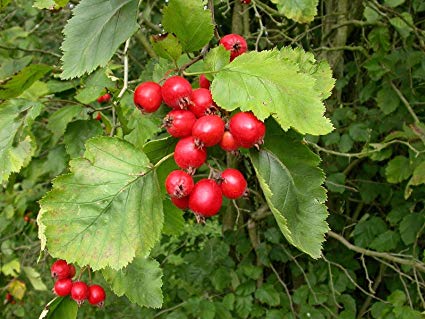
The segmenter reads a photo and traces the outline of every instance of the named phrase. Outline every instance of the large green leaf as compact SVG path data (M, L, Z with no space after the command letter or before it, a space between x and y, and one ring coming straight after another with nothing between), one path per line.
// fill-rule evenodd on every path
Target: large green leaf
M272 2L276 4L278 8L278 10L282 13L288 18L300 23L307 23L312 21L317 14L317 10L318 0L272 0Z
M250 155L256 174L269 206L282 232L289 242L315 259L320 257L325 234L329 229L326 220L328 213L325 205L326 197L326 192L322 185L325 179L324 174L318 166L320 158L309 150L306 146L302 144L300 138L292 132L281 134L276 129L276 133L268 132L266 137L265 148L259 151L251 150Z
M40 315L38 319L76 319L78 311L78 306L76 302L68 297L63 298L57 297L48 303Z
M125 268L117 271L109 268L103 270L102 272L106 281L111 285L111 289L119 296L125 295L130 301L144 307L160 308L162 306L163 298L161 289L162 285L162 272L158 262L150 258L136 257L134 261Z
M39 115L43 107L42 103L20 99L10 100L0 105L0 182L6 181L12 172L18 172L22 167L26 165L33 154L35 147L29 130L35 118Z
M63 73L60 75L65 79L78 77L86 73L90 73L99 66L105 66L111 58L120 45L134 33L138 28L137 22L136 24L138 0L82 0L73 11L74 15L69 21L64 30L65 39L62 45L63 55L62 59L63 63Z
M167 32L175 34L185 51L197 51L207 44L212 39L214 28L211 19L211 15L210 10L205 10L202 1L196 0L170 0L168 6L164 7L162 24Z
M145 154L129 143L116 138L104 137L95 137L87 142L84 157L70 161L70 173L54 179L53 188L40 202L41 210L38 220L42 242L46 239L49 252L52 256L65 259L69 262L75 262L82 266L89 264L95 271L108 266L117 270L127 265L136 255L136 251L141 255L147 255L159 238L163 223L163 210L157 178Z
M332 131L333 127L329 120L324 115L325 107L322 101L323 91L316 89L316 79L303 71L294 62L282 57L279 50L252 52L241 55L216 74L212 86L212 93L215 102L224 109L231 111L239 107L244 111L251 111L262 120L272 115L285 131L291 127L303 134L310 134L315 135L326 134Z

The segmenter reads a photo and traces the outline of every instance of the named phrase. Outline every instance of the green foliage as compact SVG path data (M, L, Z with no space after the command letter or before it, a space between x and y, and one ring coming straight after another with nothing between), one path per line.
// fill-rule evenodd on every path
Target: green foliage
M73 319L77 317L78 305L72 300L68 297L60 298L62 297L58 297L49 302L48 304L41 314L39 319Z
M277 5L279 11L285 15L288 18L300 23L307 23L312 21L316 15L317 11L318 0L292 0L288 1L284 0L270 0Z

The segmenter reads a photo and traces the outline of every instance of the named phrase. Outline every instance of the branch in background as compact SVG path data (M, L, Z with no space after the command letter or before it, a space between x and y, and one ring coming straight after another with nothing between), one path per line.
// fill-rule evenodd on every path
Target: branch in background
M391 80L390 83L390 84L392 88L396 93L399 97L409 112L413 118L415 122L415 123L419 123L420 121L415 113L413 109L407 100L403 95L401 92L395 85Z
M26 49L18 47L9 47L1 45L0 44L0 49L3 49L11 51L21 51L31 53L37 53L46 54L59 58L61 58L61 55L56 53L44 50L38 49Z
M156 58L157 56L150 44L149 41L144 34L140 31L138 32L137 32L135 36L138 41L144 48L147 54L152 58Z

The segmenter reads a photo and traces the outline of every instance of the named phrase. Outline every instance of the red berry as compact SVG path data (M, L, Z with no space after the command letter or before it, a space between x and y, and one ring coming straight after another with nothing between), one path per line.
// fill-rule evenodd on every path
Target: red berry
M180 170L175 170L168 175L165 182L166 189L168 194L172 197L177 198L181 198L189 195L193 189L194 183L192 176L185 172Z
M231 133L229 131L225 131L223 135L219 145L223 150L228 151L234 151L238 149L239 148L239 144L238 143Z
M71 264L67 265L69 266L69 278L73 278L75 276L76 272L76 271L75 267Z
M210 84L211 84L209 80L206 78L204 74L201 74L199 78L199 87L202 88L208 89L210 88Z
M91 285L89 288L88 300L91 305L97 305L98 307L102 307L104 303L106 296L104 289L100 286L98 285Z
M185 196L187 197L177 198L175 198L171 197L171 200L174 205L179 208L183 210L188 208L189 202L189 196Z
M190 111L194 113L197 118L201 117L209 113L214 107L213 101L211 93L208 89L204 88L200 88L199 89L195 89L192 93L191 102L188 107Z
M69 295L73 286L72 280L70 278L66 278L64 279L60 279L55 282L54 287L53 289L55 294L62 297Z
M14 298L10 293L7 293L5 297L5 298L7 302L11 302L15 299Z
M201 179L195 186L192 192L189 197L189 207L194 213L199 215L203 217L210 217L216 215L219 211L221 207L222 203L222 193L220 187L214 180L210 179Z
M149 113L155 112L160 106L162 102L162 98L161 87L158 83L149 81L140 84L136 89L134 93L133 99L136 106L138 108L142 111Z
M80 305L88 298L89 294L89 289L86 283L78 281L76 282L74 282L71 289L71 298L77 302Z
M237 141L242 147L249 148L257 144L262 144L265 133L265 127L264 123L257 119L253 113L249 112L239 112L232 117L229 122L229 128L231 133Z
M110 101L111 97L112 96L108 93L105 94L101 96L97 99L97 102L103 104L101 103L106 103Z
M246 4L250 4L251 2L251 0L241 0L241 3Z
M245 39L241 36L237 34L230 34L226 35L220 39L220 44L223 45L226 50L230 51L230 61L232 61L238 56L246 52L247 50L247 43Z
M184 78L179 76L172 76L165 81L163 85L161 90L163 99L166 104L171 107L177 109L186 109L190 103L191 100L192 90L191 84Z
M95 118L95 120L100 121L102 117L100 112L97 112L97 114Z
M30 218L28 215L25 215L24 218L23 218L26 223L30 222L31 219Z
M220 184L223 195L230 199L236 199L241 197L245 193L247 185L247 182L242 174L239 170L231 168L226 168L221 174L222 183L221 181L221 186Z
M51 276L56 279L62 279L69 278L70 274L70 270L69 266L65 260L63 260L59 259L52 264L51 269Z
M223 120L219 116L215 115L208 115L201 117L197 120L193 126L192 131L192 136L200 140L205 146L209 147L218 144L221 140L223 136L224 132L225 124Z
M190 171L201 166L205 162L207 157L207 151L198 144L193 136L189 136L178 141L178 142L175 148L174 157L176 163L180 168L185 169L189 169Z
M174 137L179 138L186 137L191 135L193 125L196 121L196 117L191 111L185 110L171 110L164 119L163 123L166 128L168 133Z

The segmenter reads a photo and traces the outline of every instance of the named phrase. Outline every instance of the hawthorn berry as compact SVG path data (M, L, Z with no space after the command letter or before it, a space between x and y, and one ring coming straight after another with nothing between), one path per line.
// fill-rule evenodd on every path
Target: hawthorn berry
M206 78L204 74L201 74L199 78L199 87L202 88L208 89L210 88L210 84L211 84L209 80Z
M196 121L196 117L191 111L185 110L173 110L168 113L164 119L163 124L167 130L168 133L174 137L179 138L186 137L191 135L193 125Z
M73 283L71 290L71 298L75 301L80 305L88 298L89 294L89 289L86 283L79 281L77 281Z
M246 52L247 50L247 43L245 39L241 36L237 34L229 34L224 36L220 39L220 43L226 50L230 51L230 61L232 61L238 56Z
M53 289L55 294L61 297L63 297L69 295L73 286L72 280L70 278L66 278L64 279L60 279L55 282L54 287Z
M192 192L189 197L189 207L196 215L200 215L202 217L210 217L216 215L219 211L221 207L222 203L222 192L220 187L214 180L210 179L202 179L196 183Z
M183 210L188 208L189 202L189 196L185 196L187 197L177 198L175 198L171 197L171 200L174 205L178 208L179 208Z
M101 112L97 112L97 114L95 118L95 120L100 121L102 119Z
M51 267L51 276L56 279L62 279L69 278L70 274L70 270L69 266L65 260L63 260L59 259L54 262Z
M12 294L8 293L6 293L5 300L7 303L12 303L14 300L14 296L13 298Z
M241 3L244 4L250 4L251 2L251 0L241 0Z
M106 296L104 289L99 285L91 285L89 288L88 296L88 300L91 305L95 305L99 307L101 307L105 304L104 303Z
M264 123L257 119L252 112L239 112L231 117L229 124L229 129L231 133L236 140L242 147L249 148L255 145L262 144L265 133L265 127Z
M190 103L191 100L192 90L191 84L184 78L180 76L172 76L165 81L161 89L162 97L165 103L169 106L176 109L186 109Z
M205 146L209 147L218 144L221 140L223 136L224 132L225 124L223 120L219 116L215 115L206 115L201 117L197 120L193 126L192 131L192 136L200 140L203 144Z
M67 265L69 266L69 278L73 278L75 276L76 272L76 271L75 267L71 264Z
M175 148L174 157L176 163L179 167L183 169L188 169L190 173L195 169L199 167L205 162L207 157L207 153L205 149L199 144L193 136L189 136L178 141L178 142Z
M219 144L219 145L223 150L228 151L234 151L238 149L239 148L239 144L238 143L234 137L229 131L225 131Z
M242 174L239 170L231 168L226 168L221 174L221 182L220 186L224 196L230 199L236 199L241 197L245 193L247 185L247 182Z
M149 113L155 112L160 106L162 102L162 98L161 87L158 83L149 81L140 84L136 89L133 96L134 104L142 111Z
M174 198L180 198L185 197L189 195L193 189L194 183L192 176L185 172L180 170L175 170L168 175L165 182L166 190L169 195Z
M204 88L200 88L199 89L195 89L192 93L191 102L188 107L190 111L194 113L197 118L201 117L209 113L211 113L211 111L214 107L213 101L211 93L208 89Z
M98 96L97 102L101 104L109 102L111 98L111 95L108 93L107 93L103 95L99 97Z

